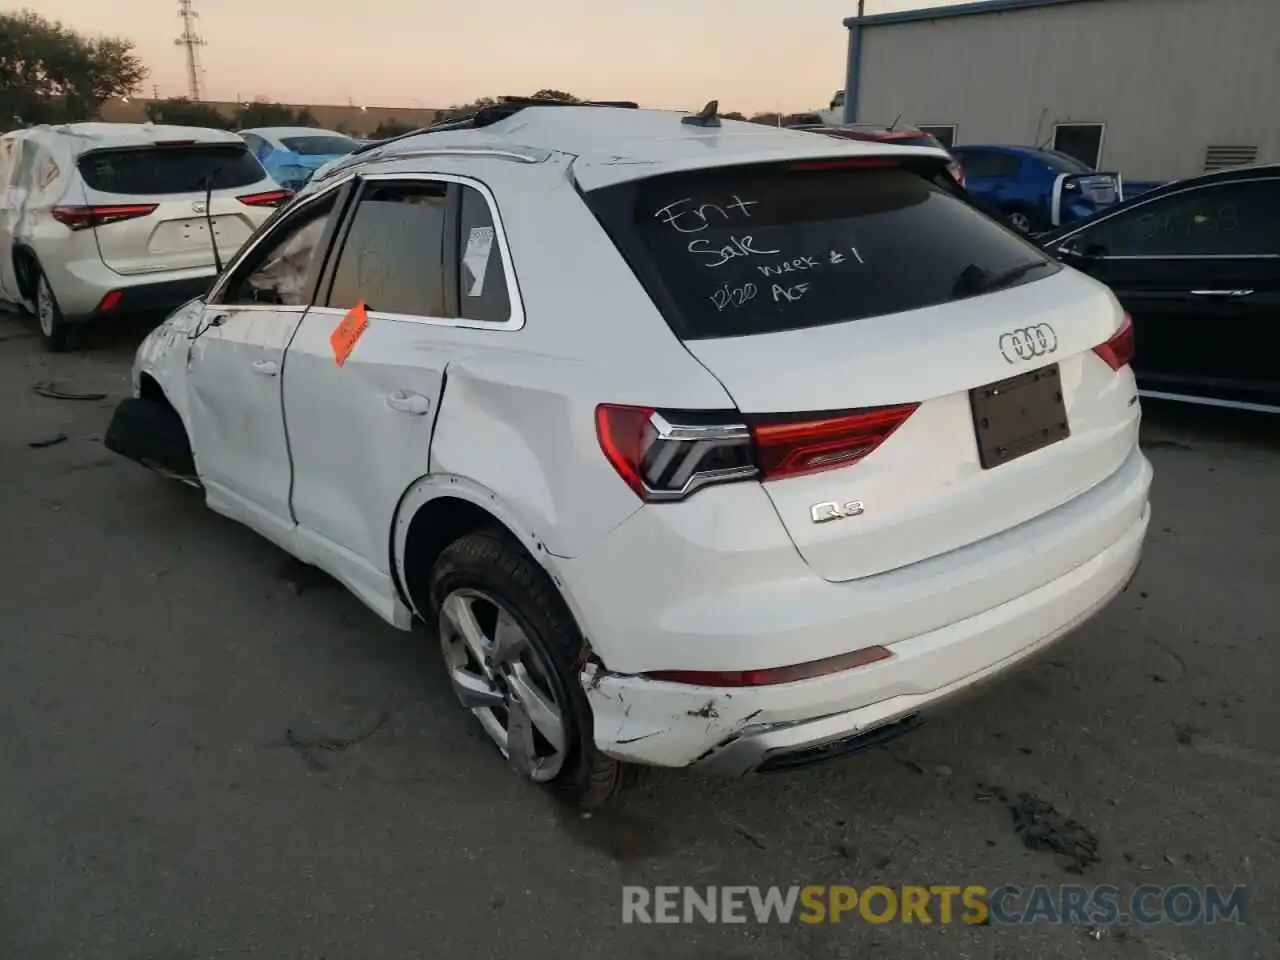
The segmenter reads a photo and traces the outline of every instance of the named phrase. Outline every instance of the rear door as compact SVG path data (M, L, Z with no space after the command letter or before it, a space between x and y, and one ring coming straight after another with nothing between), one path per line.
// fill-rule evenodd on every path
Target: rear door
M94 227L103 263L122 276L214 267L210 223L223 261L231 259L261 220L260 210L238 199L271 185L260 163L251 155L245 143L178 143L98 150L85 153L77 162L89 205L135 207L134 215Z
M1116 334L1123 317L1106 289L1047 260L1036 248L979 213L948 189L908 170L855 160L708 171L654 178L597 203L605 221L687 348L724 386L752 428L768 494L799 551L821 577L838 581L868 576L938 555L1001 532L1069 501L1118 470L1137 443L1132 378L1115 372L1093 349Z
M443 179L391 176L362 179L353 209L315 308L308 312L287 352L284 395L293 461L292 508L312 559L380 609L391 598L390 539L394 512L406 489L429 471L430 445L450 351L449 329L466 322L459 309L457 235L460 194L473 230L492 225L484 198L473 189ZM482 279L489 290L505 289L496 244L485 248L489 273Z
M1280 400L1280 370L1270 350L1248 346L1271 343L1280 324L1280 177L1230 180L1173 193L1133 207L1066 238L1067 247L1078 255L1068 259L1111 287L1134 318L1137 346L1134 368L1145 391L1274 404Z

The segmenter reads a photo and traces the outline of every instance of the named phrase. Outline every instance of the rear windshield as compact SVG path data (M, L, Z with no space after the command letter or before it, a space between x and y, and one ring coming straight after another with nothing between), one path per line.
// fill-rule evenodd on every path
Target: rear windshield
M685 339L709 339L807 328L927 307L1042 278L1060 269L1039 250L982 214L938 181L901 168L823 169L820 164L722 169L666 176L591 192L586 198L676 332Z
M344 137L331 135L317 136L303 136L285 137L281 139L282 144L290 151L303 156L321 156L344 155L356 149L358 145L356 141Z
M81 175L89 189L108 193L134 195L158 195L199 192L206 189L206 178L212 178L212 189L230 189L254 184L264 179L266 175L261 165L241 142L237 144L209 144L93 151L81 157L78 164Z

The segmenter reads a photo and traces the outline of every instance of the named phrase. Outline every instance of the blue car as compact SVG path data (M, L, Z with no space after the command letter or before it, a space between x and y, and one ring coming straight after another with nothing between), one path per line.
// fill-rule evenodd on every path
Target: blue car
M1053 150L1011 146L965 145L951 148L951 152L964 169L967 189L1016 228L1026 233L1038 233L1089 216L1123 199L1123 184L1119 174L1098 172L1070 155Z
M240 130L240 135L274 180L284 188L296 191L306 184L318 169L331 161L347 155L360 145L356 140L337 132L305 127L275 127Z

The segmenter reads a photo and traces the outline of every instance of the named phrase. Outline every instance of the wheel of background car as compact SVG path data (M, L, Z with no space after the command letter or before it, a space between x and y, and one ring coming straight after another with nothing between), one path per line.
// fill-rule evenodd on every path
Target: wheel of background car
M64 318L48 279L40 268L35 267L36 294L35 298L36 316L41 336L47 347L55 352L64 352L71 347L71 330Z
M1008 223L1015 229L1022 233L1029 234L1032 232L1032 223L1030 215L1026 211L1020 210L1012 211L1008 216Z
M498 528L465 535L445 549L431 574L430 595L438 613L439 638L450 681L461 703L470 710L516 771L551 789L557 796L586 809L600 806L617 794L633 774L633 770L595 750L591 712L577 675L584 640L548 575Z

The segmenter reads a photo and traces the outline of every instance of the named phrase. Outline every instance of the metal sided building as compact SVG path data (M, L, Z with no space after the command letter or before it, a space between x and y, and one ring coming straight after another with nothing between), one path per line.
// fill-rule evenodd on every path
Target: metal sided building
M895 119L928 129L945 142L1056 147L1100 169L1120 171L1127 179L1174 180L1217 168L1280 160L1280 0L986 0L964 4L850 18L844 119L887 124Z

